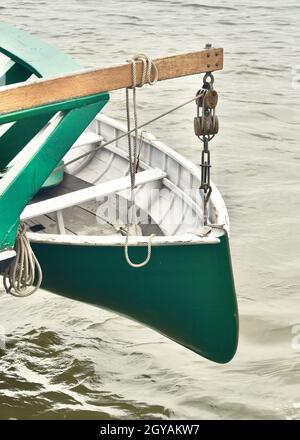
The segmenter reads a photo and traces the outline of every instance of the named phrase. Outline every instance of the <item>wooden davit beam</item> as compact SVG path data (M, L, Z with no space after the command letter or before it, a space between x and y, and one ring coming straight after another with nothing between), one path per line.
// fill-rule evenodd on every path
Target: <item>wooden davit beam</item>
M131 74L131 65L127 64L105 68L78 72L48 79L40 79L30 83L20 83L16 85L0 88L0 115L47 105L63 101L101 93L128 87L132 85ZM154 62L158 70L158 80L164 80L223 69L223 49L215 49L213 48L200 51L156 59ZM141 83L142 71L142 62L137 62L137 83Z

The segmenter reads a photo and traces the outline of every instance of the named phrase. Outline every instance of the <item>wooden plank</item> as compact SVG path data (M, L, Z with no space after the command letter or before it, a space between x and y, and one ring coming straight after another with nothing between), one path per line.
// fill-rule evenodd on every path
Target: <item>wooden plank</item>
M44 188L36 194L30 203L33 204L56 197L67 194L71 192L80 190L91 187L94 185L73 175L65 172L63 181L58 185L52 187Z
M77 148L91 144L98 144L105 139L101 135L91 131L87 131L83 132L75 143L72 148Z
M70 100L128 87L132 84L130 63L117 66L93 70L83 71L49 79L39 79L34 82L17 86L13 86L3 87L0 92L0 115L43 106L63 101ZM221 70L223 67L223 49L208 49L201 51L167 57L154 60L158 71L158 80L160 81L194 74L198 74L210 71ZM137 84L141 83L142 71L142 62L137 62Z
M130 177L128 176L96 185L80 190L71 192L71 193L56 197L47 200L32 204L26 207L21 215L21 220L27 220L39 215L55 212L99 197L99 198L130 188ZM166 173L159 169L152 169L146 171L140 172L136 174L136 186L143 184L166 177Z

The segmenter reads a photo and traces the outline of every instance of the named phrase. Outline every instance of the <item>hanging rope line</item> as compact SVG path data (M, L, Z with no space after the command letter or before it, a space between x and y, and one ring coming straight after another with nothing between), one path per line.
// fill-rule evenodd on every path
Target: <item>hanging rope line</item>
M28 238L27 238L25 225L24 223L20 223L18 230L15 246L16 256L7 269L3 277L3 282L6 292L18 297L26 297L32 294L38 290L42 281L42 272L41 267L32 249ZM36 284L35 286L34 283L37 277Z
M148 250L146 259L140 263L133 263L129 256L128 243L129 241L130 229L134 230L134 235L137 235L137 220L135 194L135 178L138 167L138 162L139 154L137 150L138 134L137 102L136 99L136 88L144 85L146 81L150 85L154 85L158 78L158 72L156 67L147 55L142 54L134 57L130 60L126 60L131 63L132 86L130 88L126 88L126 105L127 127L127 135L128 147L130 180L131 184L130 189L130 197L129 206L127 212L127 217L126 234L124 251L126 261L131 267L138 268L145 266L150 261L151 255L151 248L152 240L155 235L151 234L148 241ZM142 76L142 80L139 86L137 84L136 62L142 61L143 65ZM132 90L132 98L134 127L134 135L132 138L131 133L130 96L130 90ZM151 74L153 70L153 80L151 80Z
M137 130L134 128L129 131L125 132L122 134L104 143L102 143L93 149L80 155L69 161L64 163L64 164L57 167L53 170L54 172L58 171L87 156L94 152L111 144L129 135ZM195 101L201 97L204 91L200 90L197 95L190 99L177 106L172 108L150 120L147 121L136 128L139 130L150 124L155 122L172 113L178 110L194 101Z

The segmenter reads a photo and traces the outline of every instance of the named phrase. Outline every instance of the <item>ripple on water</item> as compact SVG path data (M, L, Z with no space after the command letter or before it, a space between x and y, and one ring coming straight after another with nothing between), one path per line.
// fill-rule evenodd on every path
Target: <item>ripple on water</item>
M299 35L296 12L300 6L293 0L239 1L235 0L207 2L171 0L144 2L118 1L100 2L93 0L71 2L1 0L1 18L43 38L74 57L85 67L103 66L121 62L133 53L147 52L154 57L167 53L195 51L209 42L225 49L225 71L216 73L216 87L220 94L220 135L212 142L213 178L226 196L232 226L231 240L236 286L239 297L241 320L240 346L236 358L228 365L218 366L208 362L148 329L102 310L44 293L20 301L0 295L0 325L6 329L6 350L0 350L0 418L152 418L165 419L177 417L218 419L231 418L300 418L299 371L299 353L292 348L293 326L300 322L299 285L299 251L296 220L300 218L299 195L298 147L300 135L299 112L299 88L292 88L290 66L298 64L300 56ZM141 121L151 118L194 95L202 79L193 77L161 83L150 89L140 90L138 94ZM148 128L159 138L199 163L199 144L193 134L193 120L195 109L192 105ZM112 98L105 111L112 116L125 120L124 93L112 93Z

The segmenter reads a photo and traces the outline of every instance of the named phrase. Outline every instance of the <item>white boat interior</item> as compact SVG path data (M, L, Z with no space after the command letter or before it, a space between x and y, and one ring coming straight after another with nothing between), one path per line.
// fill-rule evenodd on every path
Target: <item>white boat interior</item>
M126 136L106 146L105 143L127 132L122 124L100 113L93 122L77 141L65 157L63 162L68 163L84 153L89 154L66 167L63 181L60 185L42 190L24 210L21 218L28 223L31 239L51 239L40 235L51 234L53 239L61 241L63 237L57 238L57 234L65 236L64 240L73 242L70 236L111 237L113 243L123 242L122 236L127 219L130 182L128 148ZM140 240L136 237L133 242L146 242L141 237L153 234L157 237L169 237L172 243L176 236L179 241L206 242L218 237L223 232L221 228L212 228L207 236L203 237L203 193L199 190L201 175L200 168L146 132L141 132L139 144L139 169L137 170L135 196L137 208ZM214 185L209 206L209 223L228 228L228 219L225 203ZM41 132L34 141L40 142ZM55 121L51 121L50 127L55 125Z
M64 179L59 185L41 190L23 212L21 217L28 225L30 239L36 241L58 241L72 244L82 241L86 244L124 244L124 233L128 215L128 201L130 197L130 187L128 145L127 136L105 146L105 143L126 133L126 126L100 113L64 157L65 164L83 154L87 155L65 167ZM216 243L220 235L224 233L224 229L228 231L228 217L226 207L220 194L214 184L209 205L209 224L221 226L212 228L208 234L203 234L203 195L200 189L201 173L200 168L146 132L139 132L139 164L136 176L135 197L137 209L138 236L130 238L129 244L145 244L149 235L154 234L153 244L184 243ZM55 118L33 139L32 143L40 143L42 138L48 135L62 116L58 113Z

